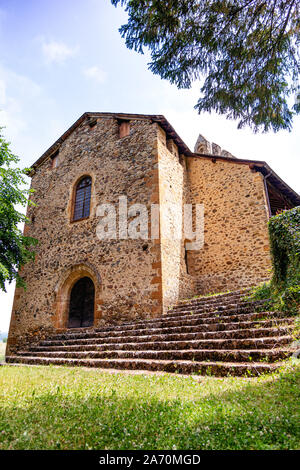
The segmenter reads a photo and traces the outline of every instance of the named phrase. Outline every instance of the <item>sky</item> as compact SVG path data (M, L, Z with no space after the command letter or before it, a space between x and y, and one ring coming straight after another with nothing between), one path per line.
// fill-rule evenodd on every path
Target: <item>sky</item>
M292 133L284 130L277 133L255 134L248 128L237 130L237 122L228 120L223 116L205 113L198 115L194 108L199 94L200 84L196 82L190 90L180 90L148 71L149 54L142 55L127 49L117 29L126 21L126 15L121 7L114 8L109 0L0 0L0 126L5 126L4 135L11 143L11 150L20 157L20 166L28 168L76 120L86 111L152 114L163 114L192 151L199 132L237 157L267 161L274 171L300 194L300 118L295 119ZM14 289L14 285L9 285L6 293L0 293L0 331L8 331Z

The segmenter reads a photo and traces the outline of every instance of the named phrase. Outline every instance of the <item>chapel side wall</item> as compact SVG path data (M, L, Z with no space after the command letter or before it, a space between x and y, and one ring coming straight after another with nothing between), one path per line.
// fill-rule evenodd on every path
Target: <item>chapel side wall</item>
M216 159L188 158L188 171L191 194L194 203L204 204L204 246L202 250L189 252L189 258L193 273L197 279L198 294L203 294L231 290L235 290L255 285L269 278L271 266L268 231L268 210L265 195L263 176L259 173L252 170L247 165L237 164Z
M32 178L33 200L37 205L28 209L28 217L35 221L26 227L26 234L38 239L35 262L24 266L21 273L27 284L27 290L16 289L12 313L7 353L11 354L33 342L66 328L66 316L62 317L62 310L66 304L72 282L82 275L90 275L96 286L95 327L109 322L115 324L134 319L156 316L162 313L161 272L161 259L160 244L151 240L133 239L99 240L96 235L96 229L99 219L96 215L96 209L99 203L112 203L117 209L120 196L127 195L129 206L135 203L145 204L149 209L151 202L158 204L157 125L148 120L132 120L130 124L130 135L119 139L118 121L112 118L97 118L97 125L91 127L84 121L61 145L59 153L59 165L52 169L50 158L37 168ZM92 179L91 213L88 219L71 222L73 186L82 175L90 175Z
M178 149L172 139L166 140L166 133L158 126L158 151L159 173L160 227L161 258L162 262L162 284L163 304L164 312L166 312L169 306L174 305L180 298L190 296L194 294L194 282L193 277L187 274L184 258L184 240L182 219L183 207L187 197L185 184L186 176L186 172L184 156L179 156Z

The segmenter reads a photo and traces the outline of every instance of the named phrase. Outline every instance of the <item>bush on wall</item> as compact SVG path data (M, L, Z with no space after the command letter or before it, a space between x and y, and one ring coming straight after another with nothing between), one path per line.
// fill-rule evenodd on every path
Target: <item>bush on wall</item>
M269 231L273 269L273 277L272 282L278 289L290 283L294 283L296 281L299 285L300 277L300 207L296 207L271 218L269 222Z
M269 298L268 306L276 310L291 311L296 313L299 309L300 303L300 206L283 212L271 218L269 222L269 232L272 262L272 278L270 282L256 288L253 291L252 297L259 299Z

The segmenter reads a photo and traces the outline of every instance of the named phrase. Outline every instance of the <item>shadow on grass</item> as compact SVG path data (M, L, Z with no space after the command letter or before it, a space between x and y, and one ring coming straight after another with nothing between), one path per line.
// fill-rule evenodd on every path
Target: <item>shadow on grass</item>
M56 392L43 393L33 390L29 393L21 393L0 409L0 448L5 449L190 449L299 449L300 432L299 427L299 369L290 369L268 380L244 381L242 388L234 386L226 390L218 388L203 392L204 382L195 383L193 390L185 394L182 384L183 395L176 398L165 398L153 388L147 389L147 380L141 382L145 389L137 391L130 387L130 377L127 395L121 394L115 388L104 393L94 388L90 394L87 387L83 390L69 389L57 387ZM234 384L236 379L227 379Z

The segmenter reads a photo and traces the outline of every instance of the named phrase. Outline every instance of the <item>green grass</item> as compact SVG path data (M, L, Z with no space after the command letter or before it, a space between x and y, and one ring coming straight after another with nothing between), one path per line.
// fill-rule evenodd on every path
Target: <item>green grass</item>
M299 417L300 381L300 361L291 362L277 374L250 379L242 378L185 377L170 375L130 375L120 373L112 374L93 369L58 367L28 367L0 366L0 449L191 449L195 450L210 449L298 449L300 441Z
M5 356L6 344L7 343L0 342L0 362L4 361Z

